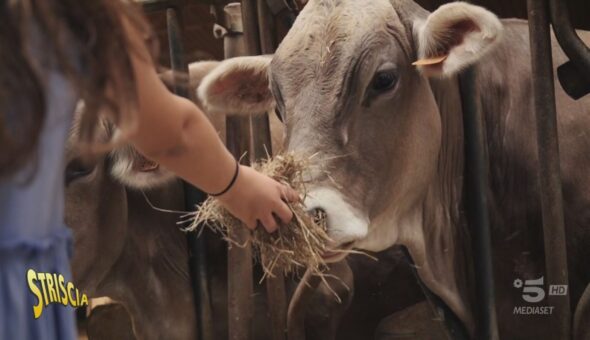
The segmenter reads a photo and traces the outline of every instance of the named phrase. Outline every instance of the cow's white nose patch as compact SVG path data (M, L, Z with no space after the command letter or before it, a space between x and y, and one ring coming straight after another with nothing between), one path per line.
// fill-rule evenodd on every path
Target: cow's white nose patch
M304 203L309 211L313 211L316 209L322 209L326 212L327 218L328 234L334 243L332 246L337 247L343 244L360 240L366 237L368 230L369 221L366 215L345 201L343 196L338 190L328 187L318 187L309 191Z

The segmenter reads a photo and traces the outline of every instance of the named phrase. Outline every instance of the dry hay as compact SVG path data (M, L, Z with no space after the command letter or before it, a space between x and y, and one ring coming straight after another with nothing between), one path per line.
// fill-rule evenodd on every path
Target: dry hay
M246 227L243 223L228 212L213 198L209 197L190 217L192 222L188 230L193 230L206 227L221 234L231 245L244 246L250 241L255 250L256 257L260 262L264 270L264 277L271 276L281 273L287 274L295 272L299 269L309 269L320 275L325 265L322 254L326 252L327 245L330 240L326 232L325 223L325 216L311 216L306 210L303 201L288 203L294 214L293 220L288 224L280 226L277 231L271 234L261 227L249 233L249 238L245 244L239 244L231 235L233 230ZM258 164L253 165L256 169L282 183L288 184L300 193L304 198L306 194L306 184L304 172L309 170L310 163L309 159L303 159L292 154L283 154Z

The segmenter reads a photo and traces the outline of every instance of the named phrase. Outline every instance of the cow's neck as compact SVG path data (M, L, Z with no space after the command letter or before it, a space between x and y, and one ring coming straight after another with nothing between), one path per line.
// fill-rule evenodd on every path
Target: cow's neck
M194 303L188 270L188 256L184 234L176 229L177 215L158 212L150 207L142 193L129 190L127 192L129 212L129 232L123 252L106 279L107 285L100 285L100 293L121 302L131 314L135 333L140 339L155 339L164 337L172 339L186 339L195 337L196 329ZM146 193L151 203L163 209L178 210L183 207L183 192L179 182L166 187Z
M461 214L464 163L463 130L458 83L456 79L431 81L431 87L441 115L442 131L441 149L438 162L436 177L422 203L415 211L407 228L400 228L400 243L407 247L412 257L421 280L437 295L444 301L463 322L472 335L474 330L474 322L471 308L470 277L469 271L470 247Z

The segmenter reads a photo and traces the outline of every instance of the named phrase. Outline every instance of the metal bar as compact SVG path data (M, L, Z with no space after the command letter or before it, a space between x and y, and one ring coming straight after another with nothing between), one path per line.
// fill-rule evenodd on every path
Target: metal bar
M305 340L305 311L314 293L321 282L321 277L312 274L311 270L307 270L297 287L296 290L291 299L288 310L287 323L287 340Z
M245 45L247 55L261 55L260 36L258 22L258 13L256 0L242 0L242 16ZM270 148L270 126L267 114L265 113L253 113L257 114L251 117L252 126L254 130L259 133L253 133L253 151L255 155L261 155L265 158L266 152L265 148Z
M554 32L557 39L565 53L570 59L576 67L585 77L587 81L590 81L590 50L578 36L570 20L569 13L567 6L567 2L563 0L550 0L549 2L550 14Z
M260 39L257 49L249 48L249 51L255 51L259 54L270 54L274 53L276 46L276 39L275 35L276 29L274 22L274 18L265 0L257 0L256 10L258 19L256 25L249 24L243 29L257 29L259 39ZM272 156L271 134L268 113L264 113L252 117L252 127L254 132L253 136L254 152L255 156L265 157L267 152ZM245 19L250 18L247 14ZM247 45L251 42L247 40ZM245 0L249 2L254 0Z
M251 117L253 144L253 155L256 161L267 158L267 156L272 156L273 151L271 141L271 135L269 118L267 113L260 113Z
M285 279L281 271L276 271L272 273L276 276L274 277L268 277L265 282L266 286L268 311L270 322L271 340L285 340L287 332L287 302L285 284Z
M198 339L207 340L213 340L211 303L208 286L205 253L205 244L203 238L198 238L195 232L187 234L187 240L189 252L189 269L191 276L197 321L198 329L197 328ZM179 78L181 74L188 74L189 70L188 65L184 59L184 52L182 40L183 23L176 8L166 8L167 27L171 65L173 77L173 89L176 94L191 99L187 86L180 86L181 82ZM204 193L189 184L185 182L184 184L185 206L188 211L194 209L195 205L204 201L206 197Z
M590 93L590 50L580 39L574 29L570 21L567 5L565 1L551 1L550 5L551 19L556 37L562 48L570 60L558 68L558 78L565 92L572 98L577 100Z
M199 238L197 232L194 231L186 234L189 248L189 269L192 283L196 309L197 313L198 339L203 340L215 340L213 326L212 305L209 287L206 253L206 244L205 240L206 234L202 234ZM197 189L185 183L185 205L188 211L193 210L196 204L203 202L207 196Z
M252 301L253 289L252 252L251 247L248 243L245 247L230 246L228 250L228 331L229 339L234 340L248 340L252 338L253 303ZM227 146L234 156L239 159L245 150L248 150L250 139L249 122L248 118L240 117L228 117L226 121L227 141ZM249 232L245 227L232 231L231 238L241 244L245 244L249 236Z
M192 4L215 5L217 0L132 0L142 6L143 10L146 12L152 12L161 11L165 10L169 8L181 8L188 4Z
M230 340L248 340L252 338L253 301L253 286L252 253L250 243L243 247L230 246L228 250L228 334ZM230 58L243 55L247 53L244 41L241 8L240 3L232 3L225 6L224 11L229 32L224 36L225 58ZM248 117L226 116L226 131L227 147L237 159L243 159L243 163L249 163L249 157L242 157L249 149L251 136L250 131L250 122ZM232 237L241 244L245 243L249 236L249 231L243 227L238 230L232 231Z
M170 53L171 68L173 71L173 90L178 95L189 99L189 92L187 88L180 85L180 74L188 74L189 71L188 66L184 59L184 52L181 34L181 25L177 10L174 8L166 8L167 28Z
M277 32L275 19L272 13L266 0L257 0L258 22L258 29L260 37L260 54L270 54L274 53L277 43L276 30Z
M246 55L258 55L261 53L260 46L260 41L258 29L258 25L256 4L256 0L242 0L242 10L241 12L242 16L243 30L246 48Z
M256 0L242 0L242 12L243 30L245 43L245 47L247 55L261 55L260 33L259 35L258 14ZM270 127L268 117L266 113L253 112L255 115L251 117L251 122L253 130L253 154L255 158L266 158L267 150L271 150L270 137Z
M475 315L476 324L475 339L498 339L496 312L494 296L494 286L491 245L489 215L487 198L488 182L488 173L484 143L483 119L476 100L477 96L474 71L470 67L459 76L463 115L465 146L465 171L467 220L473 237L472 249L475 269L475 295L477 300Z
M150 12L161 11L166 10L170 8L181 8L185 4L187 0L134 0L140 4L145 12Z
M552 59L552 50L549 21L549 8L547 0L527 0L529 23L534 102L534 108L536 113L539 166L539 174L545 253L546 279L551 284L568 284L568 272L561 183L555 96ZM548 297L549 304L555 307L556 312L553 317L547 320L552 326L552 339L571 339L571 333L570 327L571 317L569 295Z
M576 100L581 98L590 93L590 78L586 78L583 73L580 72L578 67L572 61L568 61L562 65L557 68L557 73L559 81L563 89L572 99Z
M285 340L287 329L287 297L285 285L285 278L280 270L273 271L274 277L268 277L265 282L271 335L271 340ZM276 39L274 35L275 31L274 18L268 6L266 0L257 0L257 26L260 38L259 52L265 54L270 54L274 52ZM273 152L269 119L268 114L264 113L263 115L259 115L252 118L253 144L253 149L254 157L257 161L266 158L267 154L271 156ZM248 25L244 28L250 28L252 25Z

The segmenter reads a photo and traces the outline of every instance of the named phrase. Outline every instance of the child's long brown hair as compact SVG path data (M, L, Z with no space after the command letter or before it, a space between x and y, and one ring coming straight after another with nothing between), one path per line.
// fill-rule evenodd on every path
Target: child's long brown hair
M129 120L128 108L136 103L135 82L130 59L133 47L124 27L128 23L147 38L154 37L141 12L131 0L0 0L0 178L13 173L34 155L46 113L46 105L40 72L35 72L35 55L30 54L31 27L39 27L44 39L48 41L49 50L35 51L35 53L45 53L57 61L57 67L72 81L85 105L85 112L80 122L80 142L92 142L99 111L107 111L117 124ZM80 60L71 60L72 51L80 56ZM83 67L78 67L75 63L80 63Z

